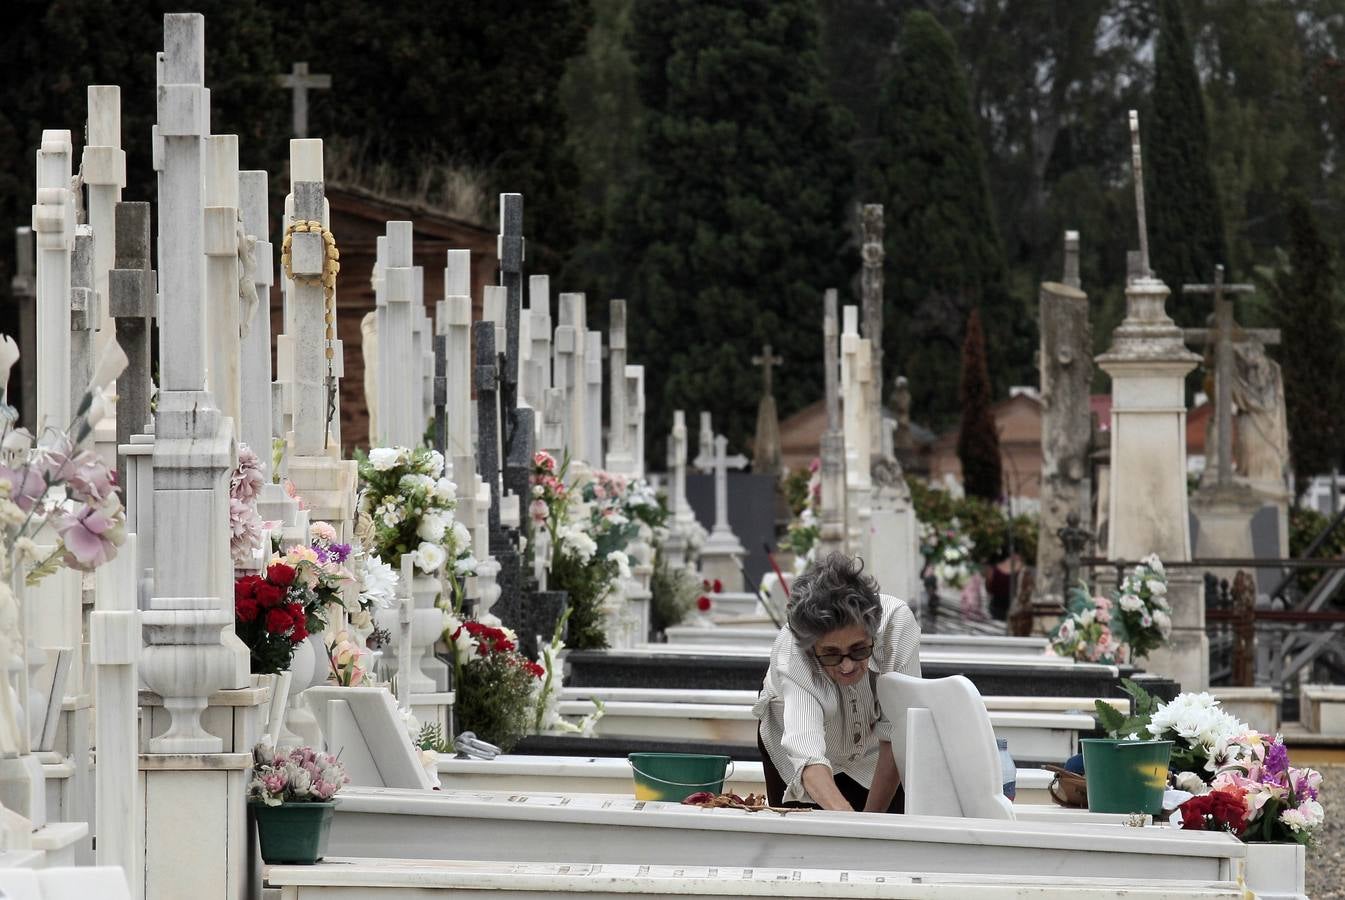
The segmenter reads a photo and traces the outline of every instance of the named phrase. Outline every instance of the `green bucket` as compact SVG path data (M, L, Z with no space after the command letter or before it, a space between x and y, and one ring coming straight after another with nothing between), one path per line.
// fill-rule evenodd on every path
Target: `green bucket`
M632 753L627 756L633 771L635 800L647 801L680 802L694 793L706 791L716 794L722 793L724 781L732 773L730 756L716 755L662 753Z
M1082 739L1088 806L1090 812L1159 814L1162 809L1162 797L1166 785L1173 741L1124 741L1112 739Z
M268 864L312 864L322 859L325 853L335 808L334 801L321 802L301 802L270 806L255 802L250 804L256 820L262 860Z

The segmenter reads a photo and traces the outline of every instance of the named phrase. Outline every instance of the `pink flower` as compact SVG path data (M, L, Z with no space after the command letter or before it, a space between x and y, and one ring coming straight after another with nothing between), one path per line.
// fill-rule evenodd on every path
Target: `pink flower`
M109 470L101 457L93 450L86 450L81 452L72 459L68 468L66 480L76 496L97 502L101 502L114 495L116 488L116 474L114 470Z
M263 488L263 481L261 463L256 453L246 443L239 443L238 448L238 463L231 477L230 492L233 497L246 501L254 501Z
M319 521L311 524L310 529L310 533L312 540L330 544L336 541L336 532L333 526L326 522Z
M67 566L84 571L91 571L116 556L116 548L124 541L124 531L120 516L107 514L91 506L86 505L72 515L66 515L59 518L54 527L62 537L66 551L64 561Z
M529 513L533 522L539 524L545 522L549 516L549 509L545 501L541 499L537 499L532 501L529 507Z
M809 464L808 471L811 473L818 472L820 468L820 458L814 457Z
M42 497L46 490L46 483L41 473L34 466L28 465L15 469L0 465L0 477L10 484L10 499L24 511L28 512Z

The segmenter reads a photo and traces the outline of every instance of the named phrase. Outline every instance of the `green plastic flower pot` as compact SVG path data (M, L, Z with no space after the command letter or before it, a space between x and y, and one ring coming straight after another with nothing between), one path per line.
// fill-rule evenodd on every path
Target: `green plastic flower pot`
M679 803L692 794L703 791L718 794L722 792L724 780L730 772L731 757L715 755L664 753L632 753L627 756L633 771L635 800Z
M1088 806L1091 812L1158 815L1162 810L1162 797L1166 785L1173 741L1126 741L1111 739L1082 739Z
M266 864L298 864L311 865L322 859L325 853L336 803L330 801L281 804L277 807L258 803L251 804L256 820L262 859Z

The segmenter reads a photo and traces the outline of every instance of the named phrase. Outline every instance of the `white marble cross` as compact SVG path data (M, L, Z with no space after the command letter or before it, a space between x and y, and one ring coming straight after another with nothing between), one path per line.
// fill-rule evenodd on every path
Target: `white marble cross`
M694 516L686 496L686 485L688 442L688 437L684 410L675 410L670 444L672 476L672 512L674 519L684 530L693 521Z
M731 539L734 545L738 545L738 541L731 531L728 521L728 498L727 473L730 468L736 470L745 468L750 461L741 454L727 455L728 438L722 434L714 437L714 452L712 456L699 455L694 461L694 465L703 471L713 469L715 480L715 520L706 548L717 545L726 539Z
M205 140L204 235L208 315L207 327L209 355L208 381L211 392L224 415L234 420L236 432L242 421L239 272L237 227L239 202L238 135L212 135Z
M327 302L323 285L316 280L322 278L328 251L322 234L313 232L295 232L290 236L291 252L290 307L286 320L287 342L291 349L291 424L293 452L296 456L319 456L327 447L329 372L326 329ZM295 139L290 142L291 195L293 221L315 221L327 225L324 185L323 146L321 140ZM393 349L382 342L380 360ZM387 341L380 330L380 342ZM406 354L393 359L407 359Z
M92 226L96 241L94 248L94 289L102 301L95 319L97 333L94 355L96 359L111 338L114 330L107 304L109 295L108 274L114 263L116 233L115 209L126 183L125 151L121 148L120 87L113 85L90 85L87 89L87 138L79 167L88 192L88 223Z
M413 227L411 221L389 221L387 225L386 241L382 248L385 254L380 268L381 280L377 294L379 348L378 359L378 435L370 439L372 445L379 446L417 446L420 434L416 427L411 395L405 388L405 365L412 357L413 316L416 311L415 277L413 265L412 236Z
M626 301L622 299L613 299L610 304L609 321L609 367L611 378L609 408L610 428L606 465L611 472L628 474L634 470L634 462L629 443L626 402L627 398L623 383L628 348L627 335L627 310Z
M36 236L37 250L36 281L37 343L41 350L37 358L37 430L47 427L65 428L70 422L72 412L69 364L70 348L70 268L75 236L75 197L70 189L71 169L71 139L69 130L44 130L37 156L37 198L32 210L32 229Z
M626 401L627 417L626 425L627 433L627 442L632 458L632 474L642 478L645 472L644 443L645 395L645 377L643 365L626 365L625 372L627 395Z
M566 445L574 458L582 460L586 448L584 444L586 398L584 389L586 316L586 299L583 293L561 293L560 298L560 323L556 331L557 365L564 368L567 409L566 426ZM557 374L557 386L561 385Z
M860 338L858 331L858 307L847 305L844 309L844 330L841 338L842 362L842 388L844 396L844 429L846 445L846 461L847 483L850 487L867 487L870 483L870 423L868 417L869 386L872 376L869 340Z
M602 401L603 379L602 357L603 343L601 332L591 330L586 333L585 372L585 422L583 448L583 456L596 470L605 468L602 425Z
M470 336L472 315L470 251L465 249L446 250L446 265L444 271L444 300L440 302L438 312L441 330L447 337L447 401L446 405L448 446L446 457L454 462L454 478L458 480L460 490L465 490L470 482L470 474L458 471L457 459L473 456L471 396L471 357Z
M293 63L291 72L277 76L278 83L283 87L292 91L292 120L293 138L304 138L308 137L308 90L330 89L332 84L330 74L317 74L308 72L309 63L304 61Z
M532 275L529 280L528 336L530 344L527 363L524 374L524 397L531 406L540 412L545 408L545 391L551 387L551 358L552 328L550 310L549 275ZM543 422L540 414L536 419L539 425Z
M256 452L261 463L265 482L270 482L273 433L270 292L274 279L274 253L270 238L270 217L268 213L268 173L262 169L239 172L239 201L243 231L256 242L252 249L253 270L251 275L258 297L258 304L249 321L243 322L244 332L241 351L240 392L243 399L238 437Z

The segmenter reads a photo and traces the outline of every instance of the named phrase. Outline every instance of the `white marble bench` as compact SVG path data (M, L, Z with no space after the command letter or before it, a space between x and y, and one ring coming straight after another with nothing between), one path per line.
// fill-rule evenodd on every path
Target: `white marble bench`
M811 867L871 869L877 861L890 870L985 875L1038 875L1096 879L1141 874L1146 879L1235 880L1247 855L1246 846L1229 834L1074 822L1012 821L809 811L785 815L689 807L673 804L531 793L437 792L352 788L339 796L329 849L330 855L580 864Z
M927 898L931 900L958 900L970 896L1006 896L1047 900L1121 896L1162 900L1183 900L1187 898L1242 898L1242 892L1230 882L1021 875L1001 877L909 872L758 867L717 867L697 865L582 864L350 858L330 858L317 866L267 866L263 873L267 886L280 889L280 900L353 900L374 897L398 900L425 897L428 891L451 892L454 898L510 898L576 894L603 897L638 895L655 898L708 897L854 898Z
M756 744L758 722L749 706L738 704L723 704L604 700L604 714L595 724L594 733L601 737L720 743L751 746ZM991 710L989 714L996 736L1007 740L1010 753L1017 758L1043 763L1062 763L1077 751L1079 733L1091 731L1095 726L1093 716L1081 713ZM591 700L560 700L558 710L563 716L580 717L593 713L595 706Z
M1345 685L1317 684L1305 684L1300 687L1300 721L1305 729L1324 735L1340 736L1345 735Z
M436 765L442 790L508 791L602 795L633 797L633 782L629 762L622 757L578 757L519 755L504 755L491 760L460 759L448 754L441 754ZM1048 790L1053 776L1043 769L1019 768L1017 772L1017 804L1042 805L1051 803ZM731 777L726 780L725 789L745 796L749 793L765 794L765 786L761 762L736 760Z

